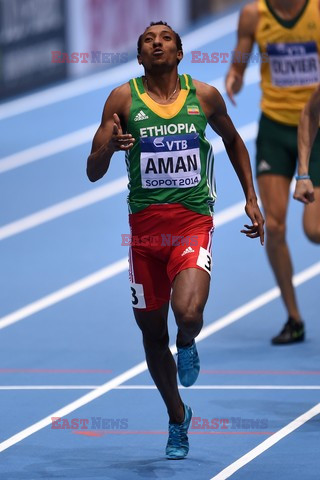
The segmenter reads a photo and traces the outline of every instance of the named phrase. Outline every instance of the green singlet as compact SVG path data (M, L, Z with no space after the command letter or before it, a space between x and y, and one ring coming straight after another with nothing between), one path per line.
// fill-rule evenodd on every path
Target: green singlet
M136 213L153 204L178 203L193 211L206 215L212 215L216 196L213 173L213 154L212 147L205 136L205 131L207 120L196 95L196 91L190 75L179 75L181 89L177 98L174 102L168 105L161 105L154 101L145 91L143 84L142 77L130 80L132 103L129 116L127 130L136 140L131 150L126 153L126 160L129 182L128 204L130 213Z

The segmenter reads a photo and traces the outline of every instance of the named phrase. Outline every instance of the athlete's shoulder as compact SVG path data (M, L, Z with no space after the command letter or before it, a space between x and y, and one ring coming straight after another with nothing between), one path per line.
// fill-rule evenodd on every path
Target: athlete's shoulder
M242 9L240 13L239 24L239 33L249 34L250 33L254 33L258 24L260 15L259 8L259 2L260 1L256 0L245 5Z
M131 92L130 84L129 81L116 87L111 91L110 96L115 97L124 98L122 97L130 96Z
M218 89L213 86L203 82L193 79L193 82L196 89L196 95L207 118L210 118L214 115L219 114L226 111L225 103Z
M194 85L196 90L197 94L207 100L209 99L213 99L219 96L220 96L220 94L218 90L213 86L201 81L194 79L192 79Z
M111 117L113 113L117 113L120 118L124 118L126 116L131 104L131 94L129 81L113 89L110 93L105 102L103 113L103 119L105 120Z
M252 19L259 14L259 0L255 0L251 2L246 4L241 10L241 14L247 16L248 16Z
M113 89L107 99L106 104L114 109L117 108L116 112L126 111L131 102L131 93L130 84L131 83L127 82Z

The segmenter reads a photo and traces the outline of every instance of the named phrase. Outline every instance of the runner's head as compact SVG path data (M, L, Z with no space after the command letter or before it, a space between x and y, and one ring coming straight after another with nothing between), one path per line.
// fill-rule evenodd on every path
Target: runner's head
M165 22L161 21L157 22L152 22L140 36L138 40L137 47L138 54L137 56L139 64L142 64L146 70L155 67L165 66L170 67L177 66L183 57L182 43L179 35Z

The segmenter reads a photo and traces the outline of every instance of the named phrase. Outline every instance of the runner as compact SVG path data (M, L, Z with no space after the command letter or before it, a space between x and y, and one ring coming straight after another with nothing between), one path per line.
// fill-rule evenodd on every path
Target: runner
M194 339L199 333L203 324L203 312L208 296L212 265L211 254L211 239L213 231L213 206L215 198L213 174L213 157L211 145L204 136L207 123L222 137L228 155L241 183L246 199L245 210L253 225L246 225L242 232L250 238L258 238L263 245L263 218L257 205L248 153L228 114L222 97L215 88L193 79L188 74L178 75L178 65L183 56L181 38L165 22L157 22L150 25L138 39L138 61L146 71L143 77L133 79L113 90L105 104L101 124L93 140L92 151L88 159L87 172L90 181L96 181L107 172L114 151L125 151L129 182L129 219L132 235L132 246L130 250L130 275L133 309L136 321L142 332L147 363L151 375L167 407L169 418L169 437L165 453L169 459L181 459L187 455L189 448L187 433L192 416L192 409L182 402L177 386L177 367L169 348L167 320L170 299L177 326L178 375L183 386L191 386L199 375L200 363Z
M286 221L290 184L296 169L298 152L297 139L297 128L301 111L320 80L319 54L320 48L320 0L258 0L245 6L241 12L238 30L238 41L235 51L234 59L226 78L226 91L234 104L234 95L241 89L248 56L256 42L259 48L262 60L261 64L262 112L257 140L256 163L256 172L260 195L265 214L267 235L266 250L288 314L288 319L280 333L271 340L274 345L286 344L303 341L305 336L304 324L298 306L292 281L293 269L286 238ZM305 207L303 218L304 232L312 242L319 243L320 175L320 133L318 133L310 159L310 175L315 187L315 202ZM297 181L302 181L299 175Z

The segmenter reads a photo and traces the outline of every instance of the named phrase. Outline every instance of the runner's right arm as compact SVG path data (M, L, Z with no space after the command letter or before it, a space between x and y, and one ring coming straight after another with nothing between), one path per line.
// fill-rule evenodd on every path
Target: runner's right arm
M128 150L133 147L134 139L131 134L123 134L124 127L126 120L126 111L131 100L130 87L128 83L118 87L112 91L105 104L103 113L101 123L94 137L91 152L87 161L87 175L90 181L95 182L104 176L109 167L111 158L114 152L119 150L124 151Z
M231 65L225 80L226 91L232 103L236 105L234 98L234 94L237 94L242 88L244 72L255 41L255 32L259 18L257 2L254 2L247 5L242 9L239 20L238 29L238 38L236 47L234 53L233 61Z

